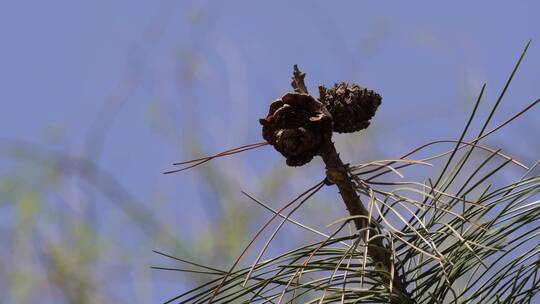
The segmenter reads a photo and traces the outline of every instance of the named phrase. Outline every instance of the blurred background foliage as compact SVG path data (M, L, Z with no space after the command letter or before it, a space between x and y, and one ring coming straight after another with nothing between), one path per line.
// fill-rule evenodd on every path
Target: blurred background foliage
M268 213L240 193L241 189L276 208L323 178L322 163L317 160L302 168L286 168L283 159L268 146L227 158L175 175L161 175L172 163L262 140L257 119L266 115L268 104L288 91L292 64L297 63L307 73L306 84L315 93L317 85L343 81L356 82L382 93L383 103L369 130L353 135L338 135L335 139L345 161L356 162L397 157L419 144L436 139L456 139L484 80L488 83L485 99L492 103L525 42L532 38L533 44L495 120L499 123L538 96L540 22L535 14L540 8L536 1L504 2L500 1L456 2L445 4L426 2L387 5L352 1L283 1L261 2L239 1L125 1L80 3L57 1L7 1L0 4L0 35L3 39L0 55L0 241L0 292L7 303L148 303L162 301L205 279L201 276L153 270L149 266L166 266L170 261L152 252L156 250L227 269ZM540 145L538 112L537 108L486 142L530 166L537 159ZM325 232L327 224L347 214L333 189L325 189L298 213L295 218ZM315 235L288 225L271 246L269 255L319 238ZM498 178L512 180L512 173Z

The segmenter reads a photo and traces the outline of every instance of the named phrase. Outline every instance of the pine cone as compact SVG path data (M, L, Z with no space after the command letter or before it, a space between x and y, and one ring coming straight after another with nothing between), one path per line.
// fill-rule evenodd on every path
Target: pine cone
M352 133L367 128L378 107L381 103L381 97L378 93L359 86L355 84L340 83L333 85L335 86L328 90L324 87L320 87L320 100L326 107L333 117L334 123L333 131L340 133Z
M285 157L287 165L292 166L300 166L305 164L312 160L314 156L318 154L322 144L330 139L332 135L332 117L323 105L310 95L301 93L287 93L282 98L275 101L271 104L267 117L259 120L263 127L262 132L263 138Z

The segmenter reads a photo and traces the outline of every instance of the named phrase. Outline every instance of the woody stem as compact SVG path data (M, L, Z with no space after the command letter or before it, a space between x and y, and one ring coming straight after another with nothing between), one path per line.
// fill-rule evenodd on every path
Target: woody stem
M381 265L389 272L393 269L392 282L393 288L398 289L403 295L407 295L406 288L398 273L397 268L392 266L391 252L384 247L381 236L376 228L369 212L362 203L356 191L351 177L349 176L347 167L340 158L336 150L333 142L329 140L321 147L320 154L326 166L326 170L327 180L338 187L341 196L351 216L357 216L353 220L357 230L362 231L360 234L367 246L367 252L376 265ZM400 303L394 300L390 303Z
M367 245L367 253L371 258L376 266L381 266L387 270L390 274L391 281L393 288L399 290L402 295L406 295L408 299L405 303L414 303L408 293L404 282L398 272L398 268L394 266L391 257L391 251L384 247L382 236L379 234L370 213L363 205L356 191L347 167L341 160L331 139L328 139L322 146L319 152L326 166L326 179L329 183L334 184L338 187L341 196L351 216L356 216L353 220L356 228ZM309 94L304 81L305 74L300 71L297 65L294 65L291 85L297 93ZM403 303L400 299L396 299L396 297L391 297L390 303L394 304ZM319 87L319 91L322 99L326 96L324 87Z

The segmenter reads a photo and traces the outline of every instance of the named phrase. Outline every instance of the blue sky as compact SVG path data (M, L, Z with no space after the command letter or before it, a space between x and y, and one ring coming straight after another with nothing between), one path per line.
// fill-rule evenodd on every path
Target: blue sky
M174 204L184 200L200 203L212 198L202 194L196 183L205 180L187 175L161 176L171 163L193 156L192 147L186 146L191 135L200 137L202 149L208 153L261 140L257 119L265 115L270 102L288 91L292 65L296 63L306 72L308 86L314 93L318 84L330 85L340 81L357 82L382 93L383 103L368 133L355 137L362 140L362 148L354 147L344 155L357 160L397 157L416 145L437 138L455 138L483 83L488 82L486 103L493 102L525 44L532 38L532 45L496 121L501 121L539 96L540 36L539 1L455 1L443 3L430 1L386 2L332 1L0 1L0 139L37 143L44 149L92 159L120 181L124 187L152 208L152 198L162 192L171 205L170 214L186 210ZM284 165L278 154L267 149L223 164L227 171L238 166L239 174L234 183L253 189L259 186L258 173L272 166ZM529 131L539 127L538 110L533 110L524 123L495 138L495 144L512 137L513 144L504 147L529 161L538 156L539 138ZM176 287L158 285L149 298L162 299ZM119 298L129 299L130 282L123 282ZM7 172L12 160L0 160L0 172ZM341 135L337 143L351 147ZM136 266L145 268L146 258ZM151 249L167 247L158 243ZM114 227L104 223L103 230Z

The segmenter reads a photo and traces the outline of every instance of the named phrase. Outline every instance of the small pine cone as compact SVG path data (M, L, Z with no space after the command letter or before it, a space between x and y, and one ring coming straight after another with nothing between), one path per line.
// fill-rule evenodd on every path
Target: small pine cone
M326 107L333 117L334 123L334 132L343 133L352 133L367 128L378 107L381 103L381 97L378 93L359 86L355 84L340 83L335 85L330 90L320 86L320 99Z
M275 101L271 104L267 117L259 120L263 127L262 132L263 138L285 157L287 165L292 166L300 166L305 164L312 160L314 156L318 154L321 146L324 142L330 140L332 133L332 117L323 105L310 95L301 93L287 93L282 98Z

